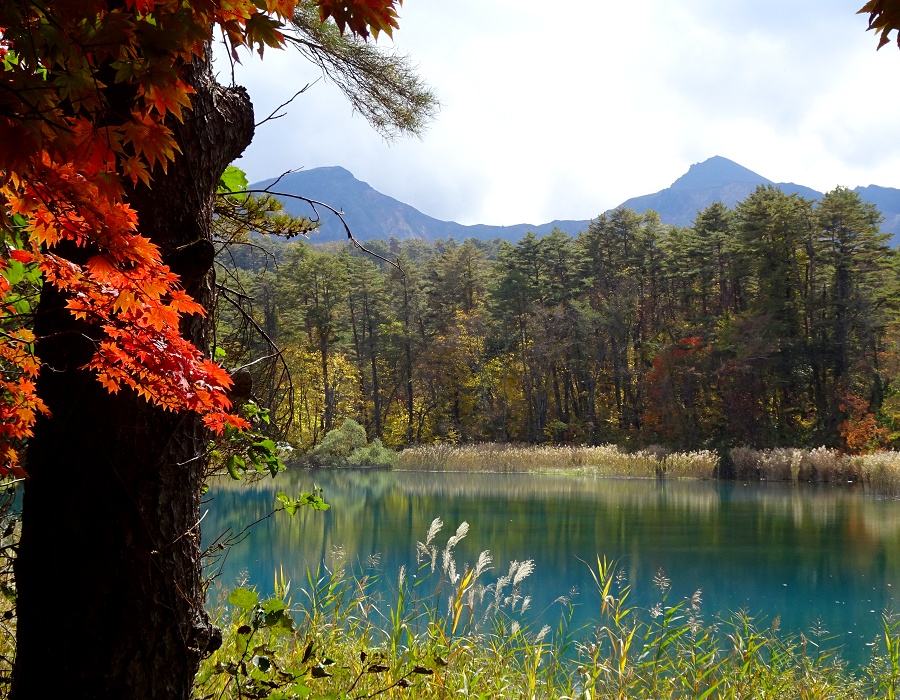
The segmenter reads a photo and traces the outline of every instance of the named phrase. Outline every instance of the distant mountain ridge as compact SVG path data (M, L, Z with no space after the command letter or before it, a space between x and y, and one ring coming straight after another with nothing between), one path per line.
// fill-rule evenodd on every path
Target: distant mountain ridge
M517 242L529 231L540 237L557 227L573 236L587 228L590 220L559 220L537 225L524 223L509 226L467 225L433 218L402 202L379 192L342 167L335 166L299 171L282 177L272 191L289 195L299 195L323 202L343 211L348 225L358 240L422 238L428 240L454 238L461 241L470 238L485 240L496 238ZM808 199L820 199L824 194L796 183L776 183L724 157L716 156L695 164L669 187L658 192L628 199L620 205L641 213L652 209L658 213L663 223L682 226L692 225L697 213L717 200L731 207L748 196L760 185L776 185L788 194L796 193ZM881 231L895 235L894 246L900 239L900 189L870 185L854 188L864 200L874 203L885 217ZM322 223L313 240L317 242L344 240L346 234L339 220L326 211L319 211ZM313 216L310 205L287 196L282 198L288 211L296 215ZM255 183L252 188L263 188L273 185L275 179Z
M555 221L539 225L520 224L508 226L468 225L433 218L402 202L379 192L366 183L356 179L347 169L337 166L298 171L285 176L272 188L273 192L302 196L325 203L344 212L344 218L357 240L422 238L428 240L454 238L461 241L470 238L488 240L496 238L517 241L530 231L539 236L547 235L556 226L574 236L587 225L588 221ZM319 214L322 223L314 237L314 242L328 242L346 239L346 233L338 218L319 208ZM288 197L281 197L287 211L295 215L314 216L310 204ZM274 178L251 185L254 190L273 186Z
M620 205L641 212L654 209L664 223L682 226L691 226L697 212L718 201L732 207L748 196L760 185L774 185L780 188L787 194L797 194L808 199L818 200L825 194L797 183L776 183L726 158L715 156L705 161L692 165L686 174L677 179L670 187L656 193L635 197L627 200ZM895 235L900 234L900 189L872 185L853 189L866 201L873 202L886 217L881 230Z

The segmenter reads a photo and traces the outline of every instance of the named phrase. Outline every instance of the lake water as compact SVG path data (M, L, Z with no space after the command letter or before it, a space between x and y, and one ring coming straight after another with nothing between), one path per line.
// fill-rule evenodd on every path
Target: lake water
M331 509L323 513L304 508L292 519L283 512L256 525L225 559L221 580L229 587L243 575L263 592L271 591L274 572L282 568L296 590L305 581L306 569L333 562L337 551L351 561L362 561L377 552L385 580L395 581L400 565L414 571L416 542L424 539L432 519L439 516L446 525L436 541L442 547L460 522L467 521L472 529L457 548L457 564L474 563L482 550L489 549L495 563L489 581L505 571L509 561L534 559L536 570L523 587L534 599L533 610L551 607L549 624L555 623L552 601L575 590L576 622L586 622L598 603L589 568L598 555L617 560L634 588L637 602L650 606L659 598L651 580L660 568L672 582L670 602L702 590L704 616L740 610L780 619L784 631L809 633L814 626L830 632L848 660L864 661L879 630L882 610L895 611L900 580L900 501L871 497L840 488L740 482L665 482L515 474L468 474L371 471L290 472L252 485L224 481L212 488L203 525L204 544L230 527L235 532L274 509L276 491L294 493L321 485Z

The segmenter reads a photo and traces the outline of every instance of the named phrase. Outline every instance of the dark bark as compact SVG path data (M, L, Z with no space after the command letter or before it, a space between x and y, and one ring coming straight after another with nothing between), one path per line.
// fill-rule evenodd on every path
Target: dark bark
M364 317L368 332L368 339L370 362L372 377L372 388L374 423L375 438L381 439L382 435L381 391L377 363L378 356L377 347L377 339L374 320L374 314L369 300L367 296L364 300Z
M404 348L406 383L407 432L407 444L411 445L413 441L414 407L414 394L413 371L411 343L411 330L407 281L404 275L403 284L403 311L404 333Z
M11 696L16 700L45 697L57 690L68 698L188 698L200 658L222 638L204 612L200 546L200 491L207 437L198 415L168 413L125 390L114 396L106 392L90 373L77 369L91 357L90 329L76 323L64 308L65 298L45 286L36 323L38 353L44 364L37 388L53 415L39 420L28 451L21 546L16 566L18 589L18 650ZM223 89L215 83L208 65L198 61L186 70L196 91L193 110L176 130L182 153L164 175L157 167L152 190L134 190L128 200L139 211L140 231L160 246L166 262L180 275L188 292L206 306L213 301L211 225L213 195L221 172L248 145L253 133L252 107L243 89ZM209 320L193 316L184 322L181 331L203 349L208 342Z

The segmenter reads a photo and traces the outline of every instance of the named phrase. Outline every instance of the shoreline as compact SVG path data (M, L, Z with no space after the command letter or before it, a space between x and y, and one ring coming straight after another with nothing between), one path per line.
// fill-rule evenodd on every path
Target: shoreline
M762 481L818 484L853 485L863 488L870 495L900 497L900 452L890 451L859 455L849 455L823 447L813 449L775 448L760 450L736 447L721 455L709 450L674 452L655 446L628 453L613 445L595 446L523 445L496 443L481 443L470 445L437 444L407 448L401 452L395 469L405 471L567 474L616 478L725 480L730 481Z

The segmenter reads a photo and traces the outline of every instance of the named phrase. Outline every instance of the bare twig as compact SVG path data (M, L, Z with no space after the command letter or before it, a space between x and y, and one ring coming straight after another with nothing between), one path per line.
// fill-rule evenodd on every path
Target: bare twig
M257 128L269 121L285 116L287 113L276 114L280 110L288 106L298 97L309 89L313 85L322 79L320 77L311 83L307 83L303 88L298 91L289 99L278 106L263 120L255 124L255 128Z
M374 252L367 248L355 238L345 218L345 212L337 209L326 203L300 195L289 193L272 191L272 187L277 183L277 181L265 189L246 190L241 192L224 192L220 194L267 194L278 197L283 197L305 202L312 208L314 215L310 220L316 222L321 221L318 207L325 209L338 217L346 233L348 239L355 248L392 266L400 271L404 272L398 261L389 259ZM287 173L280 177L284 177Z

